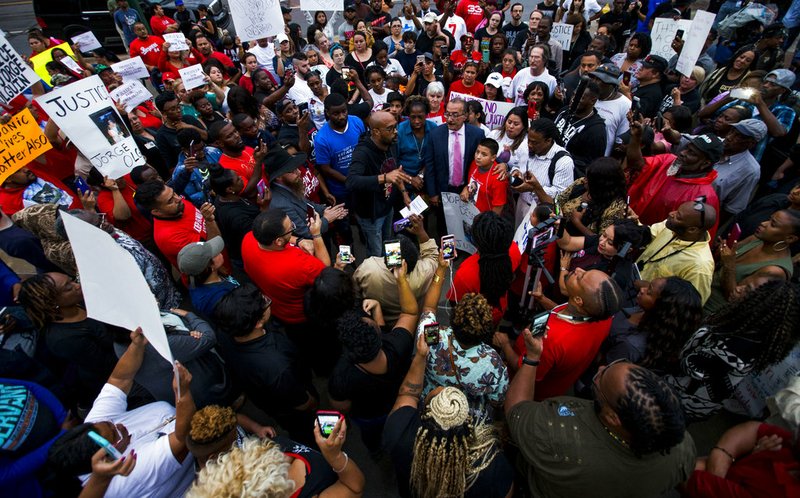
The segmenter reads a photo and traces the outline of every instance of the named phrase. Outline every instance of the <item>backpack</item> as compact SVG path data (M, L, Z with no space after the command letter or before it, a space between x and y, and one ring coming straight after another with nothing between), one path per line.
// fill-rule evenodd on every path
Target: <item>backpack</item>
M548 177L550 185L552 185L555 173L556 167L557 162L562 158L566 156L567 157L571 157L569 153L565 150L561 150L556 153L553 157L549 166L548 171ZM573 164L573 175L575 175L574 166Z

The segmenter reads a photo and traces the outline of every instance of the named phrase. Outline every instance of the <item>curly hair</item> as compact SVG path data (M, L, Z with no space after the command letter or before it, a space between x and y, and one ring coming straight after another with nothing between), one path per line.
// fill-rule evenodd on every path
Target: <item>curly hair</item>
M508 251L513 240L514 228L508 220L490 210L476 216L473 221L472 234L474 242L479 254L478 263L479 267L480 291L491 305L498 306L501 298L507 293L513 279L513 273L511 261Z
M638 458L657 452L665 455L672 448L683 441L685 433L685 417L680 401L667 383L654 373L644 367L632 366L626 378L626 391L620 398L615 409L622 425L631 435L630 448Z
M88 435L88 431L100 432L94 423L84 423L68 430L54 441L47 453L47 463L50 470L59 475L74 477L91 472L91 457L97 451L98 447Z
M356 304L354 282L349 274L335 268L329 267L322 270L304 296L304 308L306 315L310 321L316 324L322 324L331 323L340 317L345 312L354 308Z
M463 347L470 347L482 343L489 343L493 333L493 327L492 308L483 295L475 293L469 293L464 295L452 311L450 321L454 336Z
M613 245L619 252L627 242L631 244L631 250L626 258L631 261L635 260L641 251L649 245L652 239L651 233L648 227L643 225L639 225L635 220L629 219L622 219L614 222L614 240Z
M407 98L405 104L403 114L406 116L410 115L412 108L417 107L422 107L426 115L430 113L430 105L426 98L418 95L414 95Z
M289 462L276 443L268 439L262 440L254 437L245 439L241 447L236 447L208 461L206 467L198 473L196 480L185 496L189 498L237 498L247 496L278 498L290 497L297 485L288 477Z
M267 307L262 293L253 283L246 283L231 291L221 299L214 309L214 323L219 330L233 337L244 336L252 332L256 325L263 317Z
M54 281L48 274L37 274L23 281L20 289L18 298L19 302L24 308L26 313L36 327L42 329L51 322L61 317L56 300L58 297L58 290Z
M194 413L191 419L189 437L192 441L203 444L213 441L228 433L237 426L237 420L234 411L229 407L224 407L217 405L208 405Z
M506 136L505 124L509 117L513 115L518 117L522 124L522 129L519 135L512 143L510 149L515 152L523 142L527 143L529 123L530 121L527 115L527 107L523 106L518 106L511 109L506 115L503 122L499 136L500 140Z
M647 343L644 357L638 364L661 373L672 373L678 365L680 350L695 330L700 326L702 319L702 301L698 292L690 282L675 276L667 277L654 307L644 313L638 326L638 330L647 333Z
M363 314L355 310L348 310L337 321L337 328L340 340L345 349L344 354L352 363L366 363L374 359L380 351L382 346L381 338L374 326L364 320Z
M619 161L610 157L600 157L589 163L586 169L586 183L588 192L591 197L591 201L583 216L583 224L587 226L601 219L606 210L615 200L625 199L627 192L627 185L624 171Z
M707 324L712 327L714 332L722 335L745 336L754 338L762 343L762 347L754 362L753 369L757 372L784 359L800 338L800 287L795 283L784 281L772 281L764 284L750 292L741 300L728 303L720 310L709 318Z

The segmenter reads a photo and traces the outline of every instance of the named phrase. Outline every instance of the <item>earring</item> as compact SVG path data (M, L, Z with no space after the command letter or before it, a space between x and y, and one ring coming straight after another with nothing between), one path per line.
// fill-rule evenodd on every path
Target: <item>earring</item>
M773 248L772 248L774 252L780 252L784 250L788 247L789 247L789 243L785 240L781 240L773 245ZM782 245L783 246L779 247L778 247L781 243Z

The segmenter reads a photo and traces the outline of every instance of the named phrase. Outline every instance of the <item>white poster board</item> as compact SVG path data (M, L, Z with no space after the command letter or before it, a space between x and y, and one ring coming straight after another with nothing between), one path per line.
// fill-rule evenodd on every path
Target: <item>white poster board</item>
M84 70L71 56L66 56L59 60L63 64L69 69L74 72L78 74L82 74Z
M188 67L179 69L178 71L185 88L188 91L201 86L205 85L205 75L201 64L197 64Z
M279 0L229 0L229 8L236 31L243 41L250 41L275 36L285 32L281 8Z
M344 11L344 0L300 0L300 10L309 11L313 12L318 10L325 11Z
M745 413L752 417L759 417L766 406L767 398L773 396L779 391L787 386L791 378L800 375L800 345L793 347L786 359L776 364L766 367L763 371L755 375L748 375L736 387L732 399L724 403L725 407L736 413Z
M455 236L457 250L474 254L477 250L472 241L471 230L474 217L480 213L476 206L472 203L468 203L461 200L459 194L450 192L442 192L441 197L448 233Z
M0 103L6 104L19 95L40 79L33 69L29 67L4 36L0 32Z
M141 327L144 335L159 354L172 364L173 358L161 320L158 303L131 254L120 247L109 234L73 216L62 212L61 216L74 254L80 277L80 282L88 317L116 326L131 330Z
M189 50L190 48L186 42L186 38L184 34L179 32L180 33L164 33L162 36L164 40L170 44L169 51L180 51Z
M702 51L710 31L715 19L715 14L700 10L696 12L689 31L684 36L684 45L677 61L676 70L680 73L689 77Z
M501 128L508 112L516 106L513 103L492 101L456 92L450 92L450 100L456 98L460 98L466 101L479 101L483 106L486 116L485 125L492 130Z
M77 47L79 51L85 53L102 47L102 45L95 36L93 32L89 31L75 36L71 37L73 43L80 46Z
M551 38L559 42L562 48L565 52L570 50L572 33L573 35L574 25L563 23L554 23L550 34Z
M95 75L77 81L36 98L45 111L75 145L103 175L115 179L129 173L133 167L145 164L145 159L117 110L105 86L99 76Z
M684 30L684 33L688 33L691 27L692 20L682 19L676 22L672 19L662 18L658 18L654 20L653 28L651 32L652 46L650 54L659 55L668 61L677 53L670 47L678 29Z
M149 77L150 75L140 56L137 56L111 65L112 71L121 75L124 81L136 80Z
M110 92L110 96L114 101L122 104L127 112L131 112L135 107L144 102L149 100L153 97L149 90L137 80L133 80L125 83Z

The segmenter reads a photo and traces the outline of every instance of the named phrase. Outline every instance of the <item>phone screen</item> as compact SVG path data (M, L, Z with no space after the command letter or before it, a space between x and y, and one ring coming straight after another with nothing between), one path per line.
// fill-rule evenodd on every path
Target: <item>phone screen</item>
M86 193L91 191L91 189L84 179L80 176L76 176L75 183L74 181L75 186L80 192L80 193L85 195Z
M740 225L737 223L735 223L730 232L727 238L726 243L728 247L732 247L739 239L741 235L742 231Z
M626 86L629 86L630 84L632 73L629 71L624 71L623 74L623 81Z
M340 260L344 263L351 263L352 261L351 249L349 245L340 245L339 248Z
M449 235L442 237L441 241L442 249L443 259L448 260L455 258L457 255L455 239L455 235Z
M258 182L257 186L257 190L258 194L259 197L263 197L265 195L266 191L266 184L263 178Z
M431 345L438 344L440 339L439 334L439 326L438 321L424 326L424 336L426 344L430 346Z
M550 227L550 228L534 236L532 246L532 248L535 248L545 244L552 238L554 231L554 227Z
M532 320L530 329L533 336L536 337L543 335L546 331L547 324L550 314L550 310L542 313L535 315Z
M339 413L326 413L318 412L317 416L317 420L320 428L320 432L322 436L326 438L330 436L334 428L340 417Z
M684 34L684 30L682 29L678 29L676 33L676 38L681 39L682 39Z
M306 111L308 110L308 106L309 106L308 102L303 102L298 105L298 111L300 114L301 115Z
M402 264L402 257L400 243L399 241L388 241L384 243L385 253L385 262L387 267L390 268L400 267Z
M306 212L308 224L310 225L315 219L315 215L316 213L314 208L311 204L307 204L307 212Z

